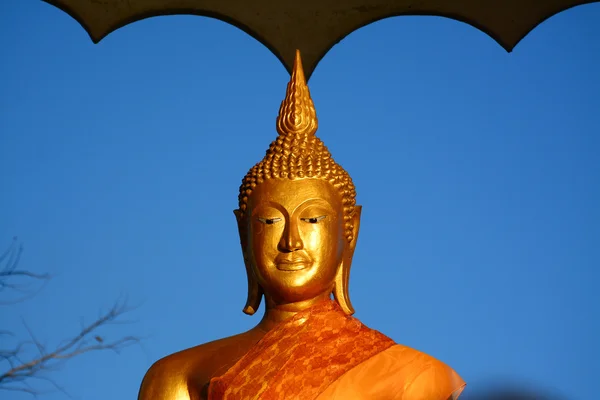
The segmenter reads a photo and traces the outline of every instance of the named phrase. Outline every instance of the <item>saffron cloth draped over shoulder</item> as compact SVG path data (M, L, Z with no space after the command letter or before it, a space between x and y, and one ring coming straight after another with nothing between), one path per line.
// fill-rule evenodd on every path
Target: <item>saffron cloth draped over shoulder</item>
M345 314L334 301L325 301L297 314L270 331L250 351L222 376L212 379L209 388L209 400L267 400L286 399L309 400L319 399L428 400L448 400L454 392L457 396L464 386L462 379L448 366L418 351L399 345L383 334L364 325L357 319Z
M295 399L304 400L315 399L332 383L350 369L393 345L394 341L379 332L368 328L356 319L343 313L334 301L325 301L295 315L289 320L272 329L241 360L222 376L211 381L209 392L209 400L276 399Z

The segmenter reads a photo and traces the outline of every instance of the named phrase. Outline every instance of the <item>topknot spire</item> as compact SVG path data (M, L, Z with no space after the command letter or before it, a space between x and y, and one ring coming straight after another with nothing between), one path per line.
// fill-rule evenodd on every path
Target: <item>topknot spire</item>
M296 135L310 136L315 134L318 124L315 108L305 79L301 58L300 51L296 49L296 55L290 81L287 86L286 96L281 105L277 119L277 131L281 136Z

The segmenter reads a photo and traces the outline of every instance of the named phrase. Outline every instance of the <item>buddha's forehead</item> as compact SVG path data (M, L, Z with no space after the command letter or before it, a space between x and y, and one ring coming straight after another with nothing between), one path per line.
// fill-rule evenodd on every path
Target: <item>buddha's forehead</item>
M342 210L342 197L340 192L329 182L323 179L315 178L302 178L300 179L268 179L257 185L249 197L248 202L250 209L255 209L261 206L267 206L270 204L275 204L292 211L301 205L308 202L323 203L327 203L333 210Z

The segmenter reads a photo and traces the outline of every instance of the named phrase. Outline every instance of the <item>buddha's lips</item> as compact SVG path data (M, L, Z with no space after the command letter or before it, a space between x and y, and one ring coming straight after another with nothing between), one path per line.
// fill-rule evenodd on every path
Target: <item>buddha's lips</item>
M279 257L275 259L277 269L284 271L296 271L304 269L309 267L311 263L307 258L299 257L289 258Z

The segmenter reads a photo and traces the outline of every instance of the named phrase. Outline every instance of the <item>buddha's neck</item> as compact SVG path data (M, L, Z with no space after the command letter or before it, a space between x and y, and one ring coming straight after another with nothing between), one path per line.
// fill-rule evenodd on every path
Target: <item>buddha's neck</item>
M265 332L270 330L275 326L282 322L287 320L299 312L303 311L321 302L330 300L330 291L321 294L311 299L293 303L280 304L276 302L268 296L266 296L266 310L264 315L257 327Z

